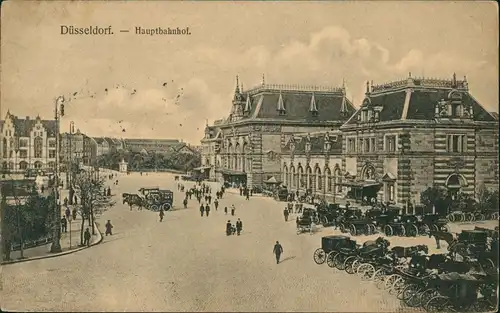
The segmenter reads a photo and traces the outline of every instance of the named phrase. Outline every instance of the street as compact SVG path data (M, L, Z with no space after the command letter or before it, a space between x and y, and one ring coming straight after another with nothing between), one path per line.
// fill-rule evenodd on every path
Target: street
M320 236L296 235L294 221L285 223L282 216L282 205L271 199L255 197L248 201L238 195L226 193L217 212L213 207L209 217L200 217L197 201L191 199L188 209L181 209L183 196L178 192L171 174L150 174L146 176L132 175L120 177L119 187L113 186L112 193L116 195L117 205L100 217L101 233L106 220L110 219L114 226L114 234L105 238L101 245L70 255L7 266L3 267L3 281L2 308L7 310L68 311L356 311L395 311L398 307L397 300L376 289L372 284L363 284L358 279L343 272L334 272L325 265L317 266L312 259L313 252L320 246ZM164 222L160 223L157 213L132 210L121 204L121 192L135 192L139 187L157 186L175 190L175 206L178 210L167 212ZM243 221L243 234L239 237L225 235L225 224L229 219L234 223L238 217ZM284 248L283 263L276 265L272 252L273 244L278 239ZM235 217L224 215L223 208L234 203L237 209Z

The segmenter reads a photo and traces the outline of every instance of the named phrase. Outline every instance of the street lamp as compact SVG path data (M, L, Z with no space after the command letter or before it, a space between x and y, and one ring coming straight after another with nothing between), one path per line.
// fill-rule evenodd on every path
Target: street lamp
M64 116L64 105L65 99L63 96L59 96L55 101L55 109L56 135L56 165L54 181L52 185L54 196L54 201L55 206L53 214L54 221L53 226L53 239L50 251L53 253L58 253L62 251L60 240L60 233L61 229L60 222L61 222L60 218L61 210L60 206L59 177L59 156L60 158L59 150L60 122L60 117Z

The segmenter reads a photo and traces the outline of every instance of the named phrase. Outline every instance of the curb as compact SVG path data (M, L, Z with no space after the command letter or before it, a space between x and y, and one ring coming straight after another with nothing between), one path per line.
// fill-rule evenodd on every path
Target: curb
M81 247L67 251L46 255L29 258L7 261L2 261L0 264L3 266L13 264L26 262L38 260L43 259L47 259L61 256L70 254L81 251L82 250L87 249L99 244L103 241L103 237L102 234L98 228L98 226L96 222L94 222L94 226L96 229L98 236L98 240L90 244L90 246Z

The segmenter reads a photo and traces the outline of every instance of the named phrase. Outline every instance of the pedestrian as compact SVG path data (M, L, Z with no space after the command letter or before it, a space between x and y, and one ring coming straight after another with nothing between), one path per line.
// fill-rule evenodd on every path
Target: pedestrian
M107 192L107 196L111 196L111 190L109 186L108 187Z
M242 230L242 222L238 217L238 221L236 223L237 235L239 236Z
M283 249L279 241L276 241L276 244L274 245L273 252L275 254L276 258L276 264L279 264L281 255L283 253Z
M160 221L161 223L164 217L164 210L162 209L160 209L159 213Z
M225 214L226 216L228 212L228 208L226 206L224 209Z
M249 200L249 196L250 196L249 192L246 188L245 195L246 193L246 200Z
M184 209L185 208L186 210L188 202L187 197L183 200Z
M105 225L106 230L105 233L106 237L108 235L112 235L112 230L113 226L110 221L109 219Z
M288 220L289 214L288 208L286 206L283 212L284 214L285 222L289 221Z
M73 208L72 212L72 216L73 220L76 220L77 214L77 209L75 208Z
M64 206L67 206L68 204L68 199L66 196L64 199Z
M78 204L78 200L77 202L78 199L76 195L74 197L74 203L75 205Z
M86 245L88 247L90 246L90 242L91 234L89 230L89 228L86 228L84 235L84 246Z
M214 205L217 212L218 209L218 205L219 203L217 199L217 197L214 201Z
M212 196L210 195L208 195L208 204L211 204Z
M231 215L234 216L235 212L235 207L233 203L231 210Z
M226 234L227 236L231 235L232 231L232 225L230 220L228 220L226 226Z
M65 216L62 216L61 220L61 224L62 232L65 232L66 234L67 230L67 221Z
M210 205L209 207L208 202L205 207L206 215L208 218L210 210Z
M201 204L200 207L200 212L202 218L204 215L205 208L203 204Z
M65 213L67 221L68 219L69 221L71 213L69 207L66 207Z

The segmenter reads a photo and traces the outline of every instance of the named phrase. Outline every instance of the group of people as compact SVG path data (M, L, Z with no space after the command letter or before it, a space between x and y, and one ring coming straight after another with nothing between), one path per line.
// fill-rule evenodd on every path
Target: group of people
M236 220L236 225L233 225L230 220L227 221L226 226L226 234L227 236L234 235L235 233L239 236L241 233L243 226L242 222L239 217L237 221Z

